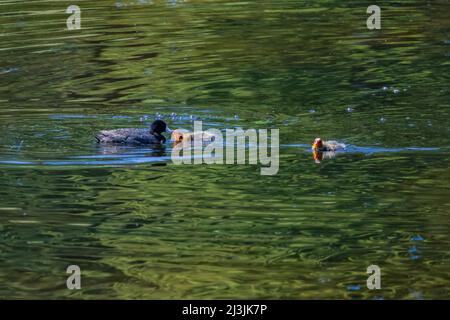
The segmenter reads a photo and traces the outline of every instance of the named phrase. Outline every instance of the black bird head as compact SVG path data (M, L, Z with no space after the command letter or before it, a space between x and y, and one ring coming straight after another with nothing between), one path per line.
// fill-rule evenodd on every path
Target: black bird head
M161 120L156 120L151 124L150 131L153 133L161 134L162 132L166 132L167 126L165 122Z
M161 120L156 120L151 124L150 131L161 143L165 143L166 139L161 133L167 131L167 126L165 122Z

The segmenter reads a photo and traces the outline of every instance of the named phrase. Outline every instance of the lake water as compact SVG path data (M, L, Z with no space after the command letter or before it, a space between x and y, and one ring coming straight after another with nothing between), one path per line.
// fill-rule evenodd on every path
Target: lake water
M450 295L450 89L449 1L377 1L382 10L382 29L370 31L366 26L368 1L233 1L213 0L172 1L144 0L101 1L0 1L0 298L163 299L279 298L292 299L448 299ZM101 129L146 126L157 118L165 119L171 128L192 128L192 120L202 120L205 128L276 128L280 130L280 168L276 176L262 176L258 165L175 165L170 161L171 143L162 148L99 148L92 136ZM347 143L348 150L316 163L308 146L318 136ZM82 290L66 289L66 267L78 264L82 273ZM81 7L81 30L67 30L65 9L73 3ZM381 268L381 290L366 289L367 267L374 264Z

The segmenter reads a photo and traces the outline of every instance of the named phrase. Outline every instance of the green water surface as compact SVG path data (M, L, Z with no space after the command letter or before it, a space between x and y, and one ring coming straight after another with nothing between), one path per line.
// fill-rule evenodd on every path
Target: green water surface
M211 0L26 1L0 0L0 298L57 299L233 299L450 299L450 92L450 2L446 0L426 1L378 1L382 14L382 30L366 29L368 1L307 0L247 1ZM205 128L276 128L280 130L280 170L275 176L260 176L260 165L174 165L170 160L171 144L161 148L105 148L97 146L92 136L101 129L145 126L160 117L172 127L191 128L193 119L202 120ZM316 164L307 146L317 137L345 142L355 148ZM67 31L65 9L74 3L81 8L81 30ZM82 273L82 290L66 289L66 267L78 264ZM366 289L367 267L374 264L382 269L381 291Z

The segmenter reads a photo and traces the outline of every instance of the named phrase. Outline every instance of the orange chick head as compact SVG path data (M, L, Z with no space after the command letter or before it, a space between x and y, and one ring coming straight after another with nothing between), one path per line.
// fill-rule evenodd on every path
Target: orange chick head
M315 149L319 149L323 148L323 142L321 138L316 138L313 143L312 148Z

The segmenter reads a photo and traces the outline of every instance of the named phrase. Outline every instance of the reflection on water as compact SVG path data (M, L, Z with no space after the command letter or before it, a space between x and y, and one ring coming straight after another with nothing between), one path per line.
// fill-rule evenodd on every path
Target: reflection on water
M366 30L366 1L246 1L81 1L82 30L67 31L65 10L72 2L36 1L1 1L0 20L0 268L0 298L321 298L418 299L449 298L449 212L450 144L448 66L449 53L447 1L436 1L425 6L419 1L382 5L382 31ZM259 166L191 165L174 166L170 161L171 145L159 148L96 145L93 135L102 129L147 126L155 119L165 119L171 128L191 128L193 120L202 120L204 128L280 128L280 170L276 176L260 176ZM316 136L346 142L344 153L313 155L310 144ZM374 263L382 267L382 290L370 292L366 287L366 267ZM81 291L66 290L66 266L77 263L83 274Z

